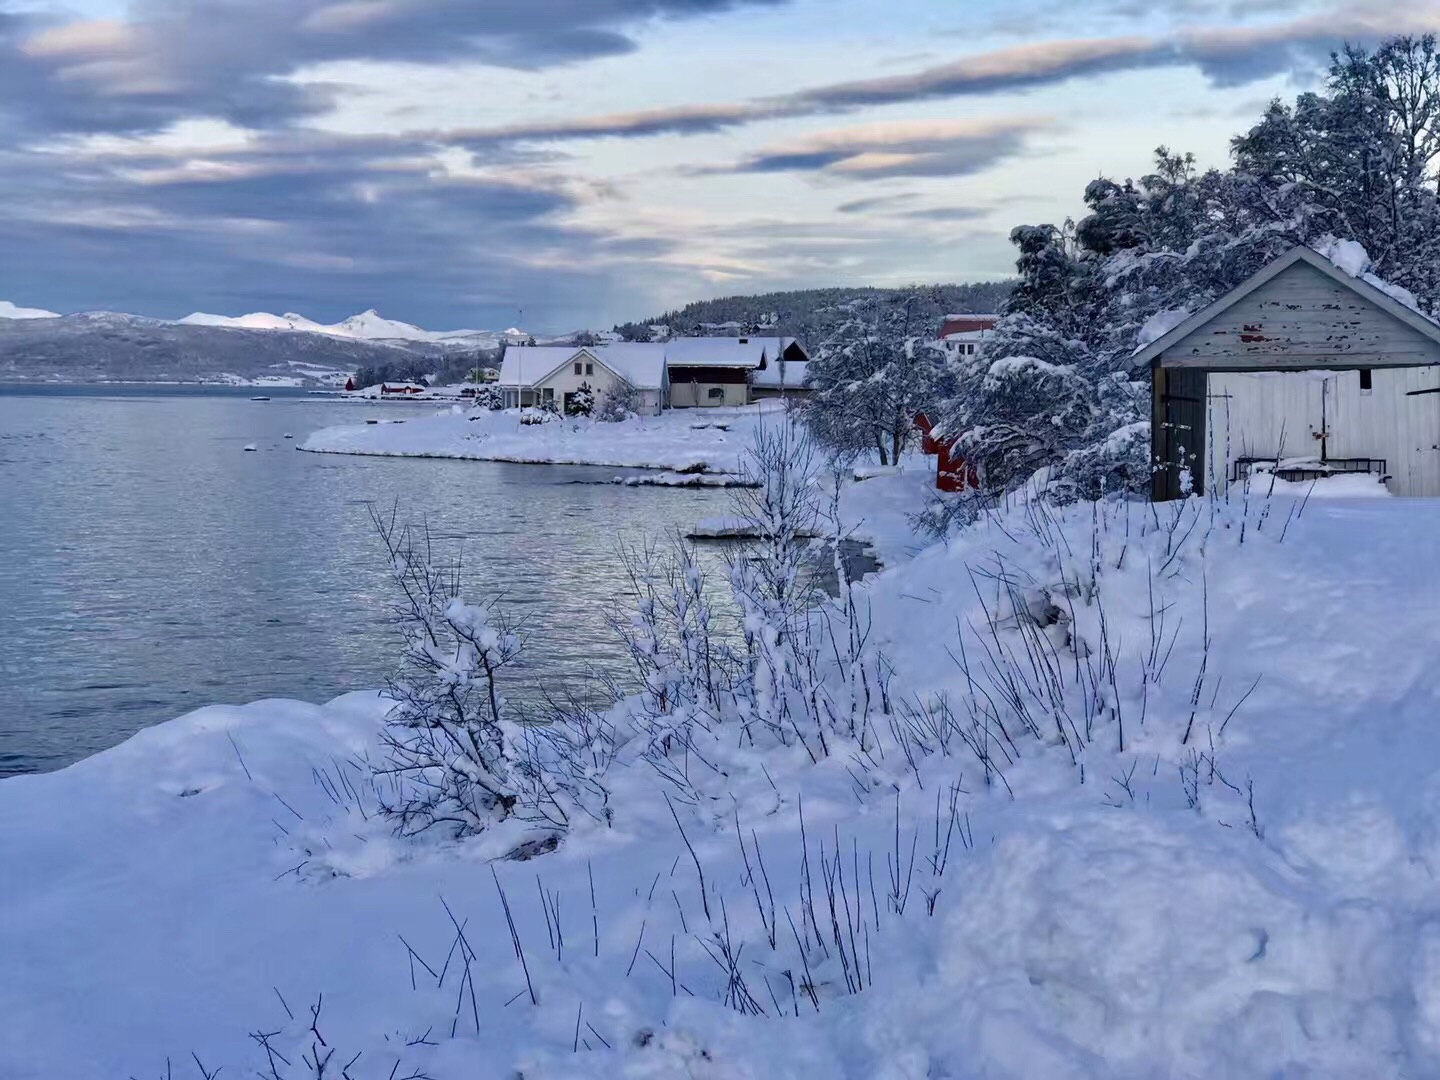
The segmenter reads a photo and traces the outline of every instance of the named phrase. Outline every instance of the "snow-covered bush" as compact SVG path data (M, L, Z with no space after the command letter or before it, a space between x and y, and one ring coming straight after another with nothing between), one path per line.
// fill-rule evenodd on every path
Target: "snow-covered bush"
M593 414L595 419L602 422L619 422L625 420L636 411L639 403L639 392L629 380L618 377L608 390L600 395Z
M469 604L461 595L458 567L437 562L427 534L398 523L394 512L385 517L372 508L372 519L386 549L399 598L394 613L404 644L400 671L388 682L388 694L394 701L381 738L387 759L375 766L382 810L402 835L416 835L437 827L452 837L471 836L514 816L558 830L567 824L570 810L561 802L570 790L551 776L550 766L566 758L565 747L520 725L500 686L501 673L515 662L522 643L493 604Z
M758 428L742 471L751 485L735 489L730 527L749 540L727 551L728 614L738 615L738 633L730 637L716 633L717 612L708 579L693 548L678 538L667 548L648 547L623 553L635 600L633 608L611 620L629 649L645 689L627 706L651 766L690 800L699 790L714 798L725 790L727 772L717 762L729 760L728 768L744 768L732 760L737 737L749 748L801 754L814 762L872 748L875 723L885 724L889 711L887 664L870 642L868 608L843 556L850 534L839 513L839 490L847 468L821 469L805 427L789 416ZM833 569L835 597L820 586Z
M498 411L504 408L504 397L503 392L497 385L488 383L477 386L471 399L474 408L492 411Z

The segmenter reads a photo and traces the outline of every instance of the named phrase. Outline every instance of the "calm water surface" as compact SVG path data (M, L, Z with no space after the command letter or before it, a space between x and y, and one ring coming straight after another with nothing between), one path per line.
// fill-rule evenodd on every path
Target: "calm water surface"
M272 391L268 403L248 400L254 393L0 388L0 774L56 768L117 743L140 728L207 704L280 696L320 701L348 690L382 686L397 658L387 577L366 504L399 505L403 517L427 521L443 552L463 555L468 592L477 596L503 591L505 608L529 633L520 683L587 691L593 668L621 671L626 658L606 625L606 614L625 589L614 554L618 542L642 540L726 510L725 492L597 485L625 470L334 456L295 452L295 445L316 428L373 417L420 416L435 407L345 402Z

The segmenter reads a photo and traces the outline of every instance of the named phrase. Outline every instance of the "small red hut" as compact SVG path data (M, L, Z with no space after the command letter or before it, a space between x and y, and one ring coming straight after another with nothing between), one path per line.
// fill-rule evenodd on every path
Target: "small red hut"
M932 435L933 424L923 412L915 417L915 426L923 434L922 453L937 456L936 489L947 492L958 492L979 487L978 473L974 465L969 465L957 454L952 454L952 444Z
M348 377L344 387L347 392L353 392L356 388L354 382L353 377Z

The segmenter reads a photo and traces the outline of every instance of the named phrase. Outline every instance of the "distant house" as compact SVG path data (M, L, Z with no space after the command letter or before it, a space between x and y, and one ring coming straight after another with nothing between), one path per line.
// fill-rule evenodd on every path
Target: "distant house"
M780 386L777 365L804 365L809 357L795 339L778 337L697 337L672 339L664 345L669 382L671 407L743 406L756 397L779 396Z
M506 408L552 404L563 413L575 394L585 387L598 397L607 395L626 382L637 391L636 411L646 415L657 415L666 406L668 385L663 346L640 344L610 344L577 348L572 346L510 346L505 353L498 382Z
M968 356L976 354L999 320L999 316L995 314L955 314L946 316L942 322L937 338L947 353L953 356Z
M1338 472L1368 472L1379 476L1394 495L1440 496L1440 373L1440 325L1410 307L1408 294L1361 272L1359 263L1342 267L1307 247L1296 247L1208 306L1135 352L1133 366L1151 368L1152 497L1158 501L1221 488L1242 479L1256 465L1273 468L1283 479L1308 479Z
M380 387L380 396L404 396L427 393L429 387L413 383L382 383Z

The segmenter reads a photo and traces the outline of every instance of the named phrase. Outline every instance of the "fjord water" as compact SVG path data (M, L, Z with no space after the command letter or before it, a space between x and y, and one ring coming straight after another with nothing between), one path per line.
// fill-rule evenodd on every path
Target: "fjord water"
M514 691L593 692L592 670L622 672L627 658L605 618L627 589L615 549L725 511L724 491L635 488L607 483L623 469L298 454L295 445L322 425L423 415L436 406L355 403L271 390L189 392L153 389L3 388L0 392L0 775L57 768L121 741L137 730L207 704L280 696L319 701L349 690L381 687L398 656L385 561L366 506L398 507L402 519L427 522L441 555L461 555L471 596L495 595L528 637Z

